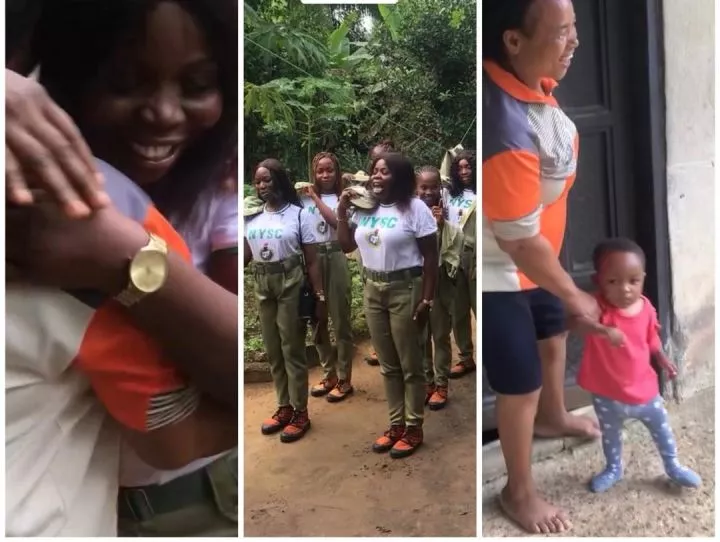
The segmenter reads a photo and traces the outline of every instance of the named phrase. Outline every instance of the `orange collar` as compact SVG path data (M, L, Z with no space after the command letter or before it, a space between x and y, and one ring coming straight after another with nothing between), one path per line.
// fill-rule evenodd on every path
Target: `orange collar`
M531 89L512 74L501 67L494 61L487 60L483 62L483 68L493 82L517 100L524 102L535 103L542 103L554 106L559 105L552 95L552 91L558 86L558 82L550 78L545 78L541 80L542 92Z

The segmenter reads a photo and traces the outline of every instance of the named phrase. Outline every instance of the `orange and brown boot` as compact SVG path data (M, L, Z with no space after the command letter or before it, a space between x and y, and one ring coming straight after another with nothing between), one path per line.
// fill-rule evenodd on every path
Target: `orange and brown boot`
M405 425L391 425L389 429L380 437L374 442L372 448L375 453L384 453L389 451L402 437L405 432Z
M394 459L398 459L407 457L411 455L419 448L423 441L423 431L421 426L407 426L406 430L401 439L396 442L390 451L390 457Z
M290 406L280 406L272 417L266 420L262 423L261 430L262 434L269 435L276 433L286 427L291 422L293 415L293 408Z
M326 398L328 402L333 403L341 402L354 392L354 388L348 380L338 380L337 384L329 393Z
M280 436L281 442L286 443L294 442L302 438L307 432L310 429L311 425L307 409L300 411L294 411L292 418L289 424L285 427Z
M429 408L434 411L439 410L445 407L447 403L448 399L448 385L442 386L436 386L434 392L427 402Z
M311 388L310 393L313 397L321 397L326 395L337 386L338 382L338 378L335 376L325 378Z
M370 354L370 355L366 356L365 359L366 363L371 366L379 366L379 359L378 359L376 351L373 350Z
M436 390L436 386L433 382L433 384L427 384L426 387L425 405L429 405L428 404L434 394Z
M475 371L476 367L474 360L470 359L468 360L460 360L456 365L452 367L450 372L449 377L453 379L457 379Z

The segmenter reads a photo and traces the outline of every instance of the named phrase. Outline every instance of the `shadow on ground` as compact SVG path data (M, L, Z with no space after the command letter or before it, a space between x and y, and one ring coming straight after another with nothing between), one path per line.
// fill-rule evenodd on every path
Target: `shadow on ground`
M474 375L451 383L449 405L441 412L426 411L425 444L414 456L404 460L394 460L370 451L371 442L387 427L387 411L379 368L368 366L361 360L367 350L366 346L359 349L354 368L355 395L340 404L329 404L323 399L310 398L311 430L303 440L292 444L281 444L277 436L267 437L260 435L260 423L276 408L272 384L246 384L244 392L244 473L244 536L476 536L476 387ZM311 383L320 378L316 368L311 373Z
M659 456L646 429L641 424L633 424L626 432L624 447L625 479L607 493L595 495L586 490L588 479L604 465L599 443L592 443L559 455L535 465L533 471L537 483L548 499L567 510L575 527L566 535L581 537L649 536L668 537L714 537L715 445L714 392L713 388L700 392L679 405L668 404L672 424L678 444L680 459L699 473L705 484L698 490L681 489L670 485L665 477ZM497 503L497 495L507 479L503 478L484 484L482 502L482 537L521 536L525 534L503 517Z

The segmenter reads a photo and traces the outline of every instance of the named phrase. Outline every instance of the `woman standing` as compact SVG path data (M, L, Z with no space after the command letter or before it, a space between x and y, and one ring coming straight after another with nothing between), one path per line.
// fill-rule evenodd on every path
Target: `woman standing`
M324 289L327 296L328 313L332 320L335 333L337 349L337 358L333 360L333 350L330 341L327 326L321 326L317 348L323 372L323 379L311 389L311 396L318 397L326 395L329 402L340 402L354 391L351 384L353 349L351 323L351 280L347 259L337 240L337 224L336 211L342 187L340 163L334 154L324 152L316 155L312 162L312 170L314 177L314 185L304 190L304 196L301 201L307 213L315 239L315 247L322 274Z
M453 332L460 355L460 361L451 369L450 378L459 378L476 370L473 352L472 325L470 313L475 314L476 308L476 168L475 152L463 150L456 155L451 164L450 173L451 185L444 193L448 223L463 232L463 246L460 265L456 277L456 292L453 305Z
M360 250L364 267L364 308L373 344L378 353L389 407L390 428L373 443L373 451L380 453L389 451L392 458L401 458L411 455L423 442L424 403L426 390L423 363L423 330L433 304L438 271L437 225L428 207L415 196L415 175L412 164L400 154L390 153L378 156L372 163L370 189L380 204L373 211L357 210L349 223L348 210L351 204L352 191L344 190L337 209L338 239L345 253Z
M302 438L311 426L307 408L309 382L305 350L304 333L305 327L299 317L300 297L305 280L306 272L317 300L317 313L320 320L325 320L325 300L313 229L313 222L303 208L282 164L273 158L261 162L254 171L253 182L258 196L264 203L262 212L245 220L244 260L245 268L253 260L254 289L258 300L261 331L267 352L279 407L273 416L262 424L261 432L268 435L280 432L281 442L293 442Z
M482 333L483 363L490 385L497 396L496 409L500 441L509 477L500 499L505 514L530 533L563 532L571 526L565 513L543 499L534 485L531 470L531 448L541 387L557 387L558 379L562 397L564 358L559 369L545 363L543 352L564 349L566 315L597 320L598 308L595 299L578 289L559 261L566 221L568 195L575 177L578 153L577 130L550 93L558 81L565 76L578 43L573 6L571 0L488 0L483 3L483 248L483 308Z

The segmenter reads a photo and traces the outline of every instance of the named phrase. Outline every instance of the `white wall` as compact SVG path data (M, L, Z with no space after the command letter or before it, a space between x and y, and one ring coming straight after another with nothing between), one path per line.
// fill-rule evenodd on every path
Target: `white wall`
M714 113L714 30L714 0L664 0L665 80L666 99L668 208L674 308L677 318L675 353L683 358L686 370L685 385L693 389L713 384L714 364L714 303L715 281L714 254Z

